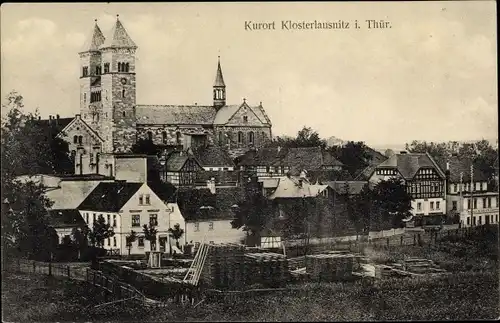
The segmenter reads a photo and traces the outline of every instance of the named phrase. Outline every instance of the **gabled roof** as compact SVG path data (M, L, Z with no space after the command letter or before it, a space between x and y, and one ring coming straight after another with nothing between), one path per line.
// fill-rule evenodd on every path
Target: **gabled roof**
M222 167L235 167L234 163L231 158L225 150L221 147L217 145L211 145L207 146L202 146L192 151L202 167L209 167L213 166Z
M75 118L60 118L56 117L51 119L46 119L34 120L35 125L41 128L40 129L40 130L50 137L56 136Z
M133 40L131 39L126 30L122 24L118 18L109 36L105 39L104 43L100 47L100 49L109 48L137 48L137 46Z
M217 112L215 118L213 122L214 125L222 125L227 124L238 111L241 108L245 107L255 114L256 117L264 124L271 125L270 121L261 105L257 106L251 106L244 102L243 104L237 105L226 105L220 108Z
M56 209L54 210L48 210L48 221L49 225L55 228L63 228L72 227L79 228L84 227L87 225L77 209Z
M373 164L369 165L365 168L355 176L354 175L354 180L358 181L369 180L378 165L376 164Z
M212 125L216 113L215 109L211 106L187 105L136 105L136 120L137 124L158 124L181 125L190 125L194 124L199 125Z
M218 65L215 82L214 83L214 87L225 87L225 85L223 77L220 63L220 59L219 58Z
M198 165L201 169L201 167L198 161L195 156L187 152L173 151L167 158L166 165L167 171L180 171L186 162L190 159L194 160Z
M349 194L359 194L365 185L371 185L366 181L331 181L324 183L326 184L331 188L338 194L346 194L347 190L346 189L348 186L349 190ZM346 185L347 182L347 187Z
M118 212L130 199L139 189L144 183L134 183L118 181L114 182L108 182L100 183L85 199L78 207L79 210L99 211L106 212Z
M70 118L70 122L67 123L64 128L62 128L57 136L60 137L64 136L67 130L71 128L77 122L83 125L90 133L92 135L99 141L102 143L105 141L99 136L99 134L95 131L83 120L79 114L77 114L74 118Z
M278 187L276 189L268 198L272 200L282 198L305 198L316 197L328 187L328 185L324 185L310 184L307 180L302 180L302 184L300 184L300 179L292 177L284 177L279 179Z
M81 53L85 52L94 51L98 51L100 46L104 44L105 40L105 38L96 21L92 34L85 42L82 48Z
M428 153L405 153L403 154L395 154L385 161L379 164L376 168L396 168L404 179L412 179L420 168L434 168L440 177L445 178L445 175L441 169Z

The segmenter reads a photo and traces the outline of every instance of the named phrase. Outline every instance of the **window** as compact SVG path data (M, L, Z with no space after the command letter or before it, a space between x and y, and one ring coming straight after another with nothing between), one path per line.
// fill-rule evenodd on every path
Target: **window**
M181 134L180 132L176 132L176 144L179 145L181 144Z
M482 190L481 189L481 183L479 182L474 183L476 184L476 188L474 188L478 191Z
M94 157L93 153L89 153L90 163L92 164L94 161Z
M143 196L141 193L139 196L139 205L143 205Z
M491 197L488 197L487 206L489 208L491 208Z
M453 210L457 210L457 201L452 201L452 208Z
M478 224L481 225L482 223L482 216L479 216L478 219Z
M122 70L122 63L120 62L118 62L118 72L121 72Z
M153 135L151 131L148 131L147 134L148 140L151 141L152 141L153 137Z
M477 198L474 198L473 201L473 208L476 209L477 209Z
M163 131L162 134L162 142L165 143L167 142L167 135L166 131Z
M113 246L116 247L117 245L116 237L113 237Z
M195 223L194 224L194 231L199 231L199 223L197 222Z
M93 213L93 223L95 223L96 219L96 215L97 214Z
M243 122L246 123L248 122L248 116L243 116Z
M223 144L223 135L222 131L219 131L218 136L218 138L219 144Z
M86 93L84 93L83 96L84 103L86 103Z
M100 75L101 73L101 66L95 66L95 69L96 75Z
M149 222L150 226L158 226L158 219L157 214L150 214L150 220Z
M458 192L458 185L456 184L454 184L454 192Z
M113 227L116 227L117 225L116 219L116 215L113 215Z
M248 133L248 142L251 144L255 143L254 142L254 134L252 131Z
M144 247L144 237L138 237L138 247Z
M109 68L110 64L108 63L104 63L104 73L109 73Z
M432 200L430 203L430 209L433 210L434 210L434 203Z
M213 222L209 222L209 230L213 230L214 228L214 223Z
M89 215L90 214L86 213L86 222L88 225L89 221Z
M125 89L122 89L122 98L125 98Z
M110 224L111 224L110 219L110 214L107 214L107 223Z
M440 208L440 202L438 201L436 201L436 209L439 210Z
M126 113L124 110L122 113L123 118L124 117L126 117Z
M483 203L483 208L487 208L487 198L484 198L482 199Z
M495 217L497 224L499 221L499 216L497 213Z
M110 240L110 238L107 238L107 246L110 246L111 245Z
M132 227L140 227L140 215L132 215Z
M82 76L84 77L88 76L88 67L86 66L82 68Z
M471 209L471 200L469 199L467 199L467 209Z
M79 136L78 139L79 146L80 145L82 145L83 141L83 136Z
M467 225L470 225L470 217L467 217Z
M150 195L148 194L146 194L146 199L145 203L146 205L150 205Z
M76 144L78 141L78 136L75 135L73 139L74 144Z
M243 134L240 130L238 133L238 144L242 144L243 142Z

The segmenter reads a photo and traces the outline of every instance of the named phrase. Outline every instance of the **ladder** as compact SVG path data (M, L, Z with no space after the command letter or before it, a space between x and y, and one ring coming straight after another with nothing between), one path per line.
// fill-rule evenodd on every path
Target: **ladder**
M198 284L204 265L210 249L210 245L204 242L205 238L204 238L198 250L192 263L183 280L185 282L189 284L196 285Z

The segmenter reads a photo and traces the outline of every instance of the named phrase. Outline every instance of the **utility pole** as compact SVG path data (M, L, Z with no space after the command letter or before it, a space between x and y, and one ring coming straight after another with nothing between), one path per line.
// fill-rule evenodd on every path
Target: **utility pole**
M471 184L471 218L471 223L473 223L473 217L474 201L473 194L474 190L473 173L473 165L470 166Z
M458 211L459 211L460 216L462 215L463 211L463 172L460 172L460 177L459 192L460 196L459 200L460 206Z

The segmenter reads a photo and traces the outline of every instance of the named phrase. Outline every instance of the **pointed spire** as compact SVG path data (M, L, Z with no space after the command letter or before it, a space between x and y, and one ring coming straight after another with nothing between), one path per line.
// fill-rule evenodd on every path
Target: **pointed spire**
M105 38L99 27L97 23L97 19L95 19L95 23L93 31L92 30L92 35L87 39L81 51L82 52L94 51L98 51L99 47L100 46L105 42Z
M220 61L220 56L218 56L218 65L216 77L214 84L214 87L225 87L225 85L221 68Z
M119 15L117 13L117 19L115 24L110 34L100 48L137 48L137 46L133 40L131 39L123 25L119 19Z

